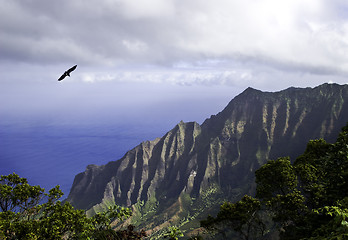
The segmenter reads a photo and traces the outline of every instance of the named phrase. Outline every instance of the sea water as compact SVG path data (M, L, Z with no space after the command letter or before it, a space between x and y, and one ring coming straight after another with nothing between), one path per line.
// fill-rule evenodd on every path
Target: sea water
M132 149L143 141L152 140L160 136L166 131L165 126L155 125L144 126L136 124L117 124L113 125L107 124L85 124L81 126L77 125L64 125L40 124L36 122L19 122L14 123L0 123L0 175L6 175L14 172L27 179L31 185L39 185L47 191L57 185L59 185L67 198L75 175L85 170L86 166L90 164L103 165L110 161L115 161L121 158L127 151Z

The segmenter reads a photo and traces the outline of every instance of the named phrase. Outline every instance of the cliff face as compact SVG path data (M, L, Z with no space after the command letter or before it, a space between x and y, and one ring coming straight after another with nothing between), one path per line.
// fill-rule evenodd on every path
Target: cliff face
M181 122L164 136L153 141L144 142L131 150L121 159L103 166L89 165L85 172L81 173L76 176L70 193L67 200L79 208L97 210L110 203L116 203L120 205L132 206L143 217L155 217L159 220L146 226L153 228L167 221L175 222L180 217L197 216L205 210L199 209L213 207L216 198L234 200L240 198L243 194L252 192L254 188L253 183L254 171L269 159L275 159L281 156L290 156L293 160L304 151L307 142L311 139L323 138L330 142L334 142L340 130L348 120L348 85L325 84L314 88L290 88L286 90L274 93L263 92L249 88L232 100L223 111L209 118L201 125L194 122L185 123Z

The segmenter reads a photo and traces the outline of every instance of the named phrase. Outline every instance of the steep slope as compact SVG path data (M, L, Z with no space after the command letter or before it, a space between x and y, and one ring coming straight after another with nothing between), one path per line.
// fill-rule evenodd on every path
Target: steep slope
M292 88L274 93L263 92L249 88L232 100L222 112L209 118L201 125L194 122L185 123L181 122L164 136L153 141L144 142L131 150L121 159L103 166L88 165L86 171L77 175L67 200L80 209L89 209L90 214L112 203L133 207L135 213L132 221L145 227L154 229L162 227L169 223L190 226L190 220L199 218L199 215L211 210L224 200L236 200L246 193L251 193L254 189L253 183L254 171L268 160L283 156L289 156L294 160L305 148L306 144L310 139L323 138L330 142L335 140L341 128L348 120L348 85L326 84L313 88Z

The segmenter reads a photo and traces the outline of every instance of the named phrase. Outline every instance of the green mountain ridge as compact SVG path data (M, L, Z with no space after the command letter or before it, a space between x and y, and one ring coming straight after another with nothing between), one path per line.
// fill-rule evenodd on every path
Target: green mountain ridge
M216 212L224 200L237 201L245 194L251 194L255 191L254 172L269 159L275 159L281 156L289 156L293 160L304 151L307 142L312 139L323 138L329 142L335 141L339 132L348 120L348 85L324 84L314 88L291 88L277 92L263 92L250 87L236 97L219 113L210 117L200 125L196 122L180 123L162 137L142 143L126 153L121 159L102 166L88 165L86 171L76 176L67 200L78 208L85 209L92 214L114 203L132 207L134 214L130 221L135 224L155 232L169 225L177 225L189 233L198 227L198 220L204 218L207 214Z

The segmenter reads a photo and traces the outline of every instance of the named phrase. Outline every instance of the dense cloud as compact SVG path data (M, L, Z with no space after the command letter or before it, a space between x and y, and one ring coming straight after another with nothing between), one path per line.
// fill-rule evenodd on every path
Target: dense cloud
M134 0L69 1L65 0L57 2L38 1L0 0L1 5L0 14L0 60L2 65L21 63L32 65L59 66L78 63L89 68L78 79L86 81L97 81L101 79L110 79L122 80L129 71L141 74L145 71L144 80L154 77L151 81L172 81L189 85L193 82L200 84L227 83L254 77L262 77L266 70L270 76L276 72L311 74L322 76L346 76L348 72L348 37L347 4L342 1L311 0L307 1L295 0L278 1L272 0L252 1L210 0L206 1L196 0L185 1L179 0L147 0L141 2Z

